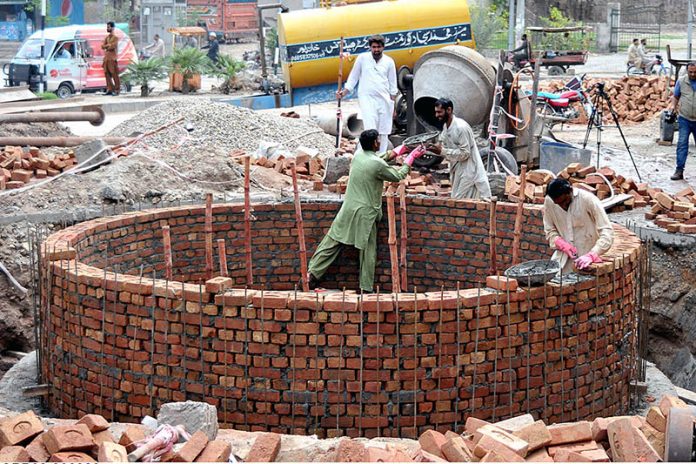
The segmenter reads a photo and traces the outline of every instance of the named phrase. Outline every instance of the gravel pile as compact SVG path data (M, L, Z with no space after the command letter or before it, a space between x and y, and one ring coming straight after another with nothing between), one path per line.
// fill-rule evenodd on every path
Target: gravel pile
M121 124L112 130L110 136L129 136L135 133L143 133L168 123L183 115L185 121L147 138L147 145L153 148L170 150L174 146L181 144L175 151L185 153L194 150L207 150L214 147L220 150L242 149L250 153L256 151L261 141L280 143L291 152L300 145L318 149L321 156L327 156L334 153L333 138L326 135L312 120L286 118L270 114L266 114L205 99L198 98L189 100L174 100L157 105L144 111L136 117ZM186 139L183 127L187 125L194 127Z

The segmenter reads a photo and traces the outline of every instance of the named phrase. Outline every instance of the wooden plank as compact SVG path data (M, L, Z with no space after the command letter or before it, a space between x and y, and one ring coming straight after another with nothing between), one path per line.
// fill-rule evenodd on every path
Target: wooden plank
M49 394L50 385L45 384L38 385L27 387L22 388L22 395L28 398L41 396L45 396Z
M696 393L686 389L679 387L675 385L674 387L677 393L678 397L684 401L689 404L696 405Z

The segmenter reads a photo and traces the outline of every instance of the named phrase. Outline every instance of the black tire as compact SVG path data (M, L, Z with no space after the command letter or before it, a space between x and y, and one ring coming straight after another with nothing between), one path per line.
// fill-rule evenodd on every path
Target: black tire
M424 168L431 169L439 165L444 160L444 156L437 155L427 152L419 158L415 159L413 165L416 168L422 169Z
M546 116L555 116L556 112L552 106L548 102L542 101L538 101L536 106L537 110L537 114L541 117L543 117L544 122L547 127L551 128L559 122L552 119L547 119Z
M498 158L506 168L516 175L519 174L519 171L517 163L514 157L507 149L500 147L496 147L495 152ZM487 147L480 150L480 155L484 165L488 172L495 172L495 166L493 162L488 163L490 147Z
M550 66L548 69L548 75L551 76L559 76L565 74L565 70L563 67L559 66Z
M65 83L61 83L54 93L58 96L59 99L66 99L72 96L74 92L74 90L71 84L69 83L63 82Z
M641 68L631 65L627 67L626 75L629 76L636 76L643 75L645 74Z

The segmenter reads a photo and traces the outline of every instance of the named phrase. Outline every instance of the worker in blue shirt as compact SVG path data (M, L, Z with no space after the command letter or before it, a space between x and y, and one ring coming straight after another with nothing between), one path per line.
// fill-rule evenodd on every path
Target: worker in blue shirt
M675 173L671 176L671 180L682 180L684 177L684 169L688 154L689 137L693 135L695 143L696 141L696 62L690 62L687 66L687 72L685 76L677 80L675 86L669 109L673 114L679 105L678 123L679 127L679 134L676 153L677 161Z

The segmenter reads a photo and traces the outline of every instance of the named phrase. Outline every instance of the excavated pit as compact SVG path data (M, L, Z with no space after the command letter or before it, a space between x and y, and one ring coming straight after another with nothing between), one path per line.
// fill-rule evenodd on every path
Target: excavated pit
M215 404L223 427L297 434L415 437L428 428L461 431L469 415L492 421L528 412L549 423L621 414L629 409L629 380L636 377L641 271L644 253L639 238L617 224L614 247L590 273L535 287L500 292L485 286L490 270L489 203L411 197L407 198L407 291L392 295L386 215L379 227L377 281L381 293L361 296L352 291L358 287L357 252L348 248L329 270L323 284L330 291L303 293L295 290L300 266L294 206L290 203L253 204L252 243L254 285L246 288L243 204L213 205L213 242L224 239L230 280L206 279L205 206L152 210L88 221L52 234L43 245L41 263L40 355L42 382L49 385L48 405L56 416L68 418L95 412L117 421L136 421L170 401L197 400ZM340 208L340 202L306 202L302 204L307 247L310 257ZM520 260L549 259L539 206L525 206ZM498 272L510 266L516 205L498 202L496 243ZM163 225L171 226L174 279L164 280Z

